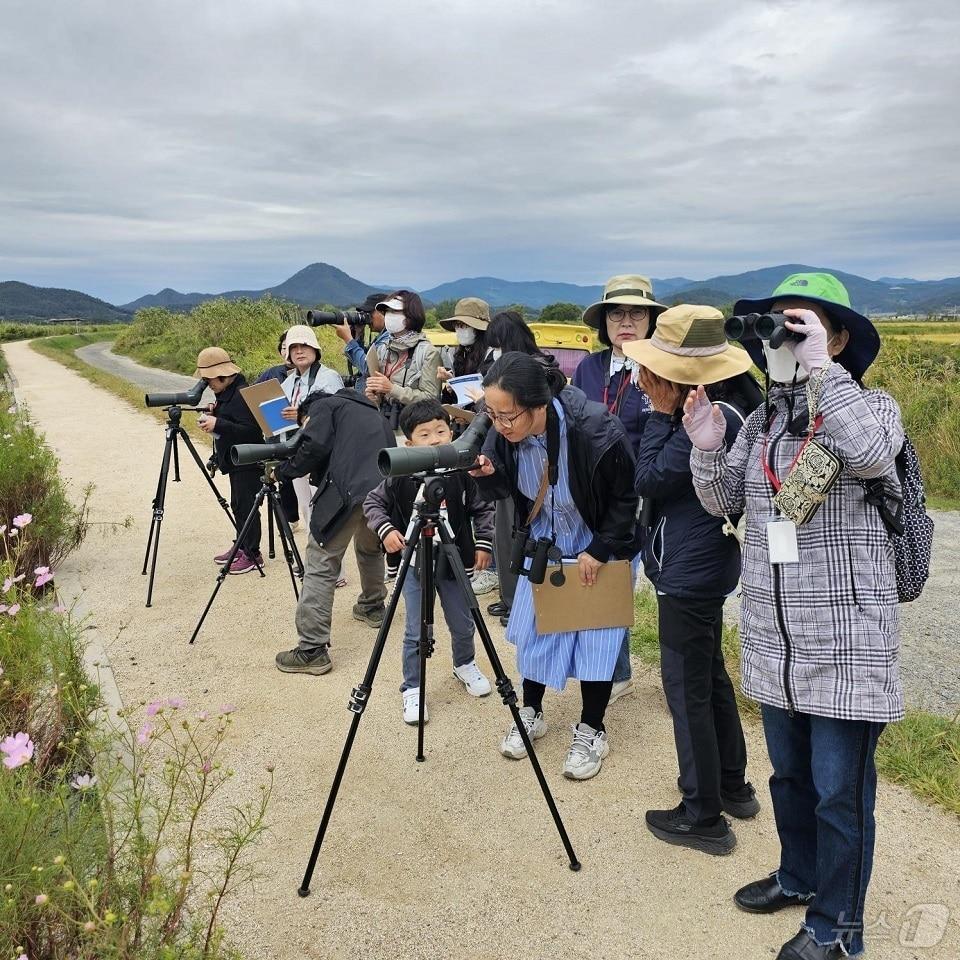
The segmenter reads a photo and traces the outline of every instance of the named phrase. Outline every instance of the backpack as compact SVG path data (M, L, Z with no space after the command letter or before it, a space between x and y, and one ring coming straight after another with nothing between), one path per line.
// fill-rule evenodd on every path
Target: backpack
M865 482L867 501L877 507L893 542L895 561L895 571L899 603L911 602L919 597L929 576L934 526L934 520L926 513L924 486L918 455L910 439L905 437L904 443L895 460L896 471L902 489L902 500L889 497L884 493L882 478L876 478Z

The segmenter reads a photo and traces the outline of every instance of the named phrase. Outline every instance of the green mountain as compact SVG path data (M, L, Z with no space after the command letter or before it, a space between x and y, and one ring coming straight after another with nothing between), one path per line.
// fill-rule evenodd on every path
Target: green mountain
M125 322L133 319L130 312L78 291L58 288L38 287L15 281L0 282L0 319L11 320L43 321L60 318L79 319L104 322Z

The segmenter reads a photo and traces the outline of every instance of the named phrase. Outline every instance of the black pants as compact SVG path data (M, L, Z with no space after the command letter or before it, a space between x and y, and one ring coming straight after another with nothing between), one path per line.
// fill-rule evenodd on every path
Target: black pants
M672 717L685 808L698 823L713 823L721 814L720 792L735 793L743 789L745 780L746 748L733 687L726 670L721 649L723 598L684 599L658 595L662 683Z
M299 505L296 492L293 487L292 482L287 480L280 480L278 484L278 492L281 508L286 519L290 523L296 522L300 519L299 512Z
M261 470L257 468L248 470L235 470L229 474L231 493L231 506L239 532L253 507L256 496L261 486ZM249 555L254 555L260 552L261 534L261 522L258 510L246 536L239 546Z
M603 721L606 708L609 701L613 681L580 681L582 701L581 722L587 724L596 730L601 731L605 729ZM538 713L542 712L542 703L546 688L544 684L524 678L522 682L523 702L525 707L531 707Z

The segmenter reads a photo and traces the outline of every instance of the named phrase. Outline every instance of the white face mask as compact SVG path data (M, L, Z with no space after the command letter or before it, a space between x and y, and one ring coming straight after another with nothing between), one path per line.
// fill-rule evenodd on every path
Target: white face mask
M501 348L492 348L491 353L493 360L496 361L501 357L503 352Z
M807 373L798 363L794 355L787 347L783 346L774 349L770 348L768 341L764 341L762 346L767 368L771 381L783 384L791 384L796 376L798 380L806 379Z
M471 346L476 340L476 331L470 327L458 327L455 331L456 338L459 345L464 346Z
M398 334L403 332L406 327L406 318L404 314L390 311L386 314L384 323L387 331L392 334Z

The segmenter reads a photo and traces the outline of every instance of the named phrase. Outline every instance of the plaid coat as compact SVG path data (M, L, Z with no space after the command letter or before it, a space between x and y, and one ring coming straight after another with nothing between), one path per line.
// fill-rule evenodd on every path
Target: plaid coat
M824 420L814 439L837 454L845 468L814 517L797 530L800 563L771 565L768 558L767 523L779 516L772 501L774 490L763 469L765 412L762 406L751 415L730 452L693 450L690 458L695 488L706 510L716 515L746 513L746 540L743 551L741 625L743 690L752 699L780 708L836 718L889 722L903 717L903 697L899 671L899 617L892 542L876 507L866 502L862 479L880 477L899 495L894 462L905 438L897 402L883 391L861 389L841 366L832 363L822 389L819 411ZM781 480L786 476L807 435L805 387L777 387L771 391L772 423L766 438L766 461ZM799 437L786 431L791 401L794 415L803 418Z

